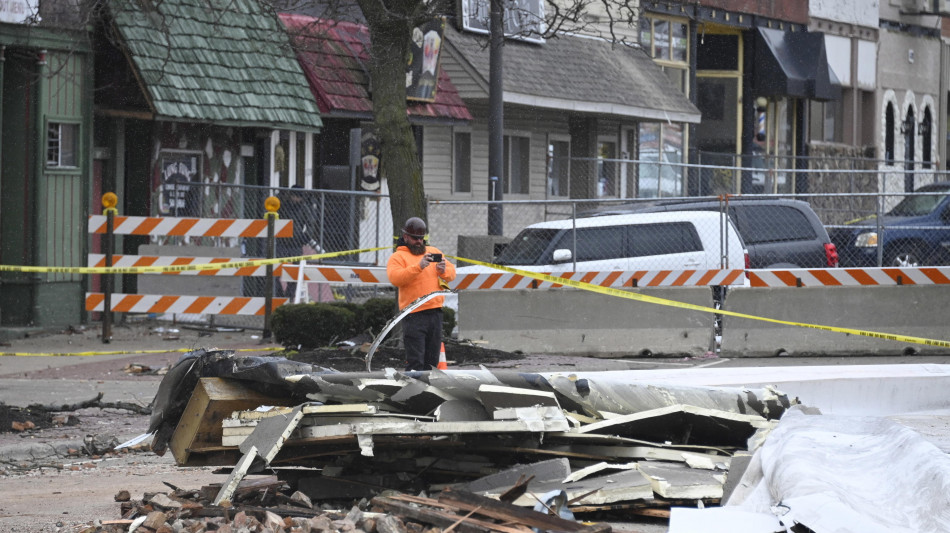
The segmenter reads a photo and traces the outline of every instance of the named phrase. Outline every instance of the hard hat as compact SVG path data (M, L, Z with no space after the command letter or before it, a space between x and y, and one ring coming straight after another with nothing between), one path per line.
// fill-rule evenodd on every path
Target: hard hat
M427 228L425 223L421 218L415 217L411 217L405 222L402 232L408 235L417 238L424 238L427 232Z

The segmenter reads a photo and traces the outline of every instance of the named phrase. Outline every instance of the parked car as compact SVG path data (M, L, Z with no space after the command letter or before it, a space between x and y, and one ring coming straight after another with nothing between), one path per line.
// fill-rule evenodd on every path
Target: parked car
M659 213L642 213L552 221L534 224L523 229L500 253L493 261L498 264L531 271L573 270L578 271L601 271L715 269L720 268L723 260L729 268L746 268L744 245L734 225L728 221L725 231L721 232L721 218L718 213L690 211L672 211ZM458 268L459 274L491 271L488 267L472 266Z
M728 204L728 212L748 250L750 268L815 268L836 267L838 263L838 253L823 224L809 204L800 200L765 198L730 198ZM612 216L622 213L647 213L652 212L696 210L719 212L722 207L718 200L698 200L671 200L647 203L616 205L589 212L585 216Z
M903 200L883 216L880 222L873 216L842 228L833 228L831 234L841 256L842 266L864 267L878 265L878 246L882 247L882 266L949 265L950 258L950 181L922 186L914 192L935 194L905 196ZM878 226L884 229L879 235Z

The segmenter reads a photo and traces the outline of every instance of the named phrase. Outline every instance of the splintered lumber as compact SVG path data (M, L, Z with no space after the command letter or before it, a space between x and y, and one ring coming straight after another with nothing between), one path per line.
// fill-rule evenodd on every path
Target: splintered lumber
M195 387L170 440L169 445L177 464L181 466L188 466L191 454L204 448L220 448L222 437L222 421L235 411L249 410L264 405L293 405L291 398L276 398L265 395L248 388L239 381L216 378L201 378Z
M453 530L463 533L488 533L492 532L513 533L529 533L530 529L499 524L458 515L448 511L418 506L392 498L378 496L372 499L372 504L392 513L417 521L437 526L444 529L454 525ZM437 500L432 500L434 505L438 505Z
M302 438L314 438L347 435L438 435L442 434L503 433L540 431L550 432L563 431L568 430L566 418L548 419L532 421L515 420L505 421L457 422L435 422L403 421L395 423L377 423L372 421L328 426L312 426L300 429L300 433ZM537 425L543 426L537 430Z
M446 488L439 496L439 502L446 503L468 511L475 511L476 514L507 522L522 524L543 530L550 530L583 533L610 533L611 527L606 524L597 524L587 525L556 516L538 512L465 491L454 491Z

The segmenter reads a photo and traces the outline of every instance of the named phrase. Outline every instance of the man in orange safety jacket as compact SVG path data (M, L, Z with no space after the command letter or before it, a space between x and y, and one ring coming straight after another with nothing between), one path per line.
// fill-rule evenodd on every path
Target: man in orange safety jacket
M426 243L427 228L425 222L416 216L405 221L402 233L396 244L396 250L387 262L387 275L389 280L398 290L398 307L403 309L418 298L442 289L445 283L454 279L456 275L455 266L442 256L441 250ZM431 370L438 366L442 342L443 296L438 296L431 299L412 312L402 320L403 338L406 355L406 371Z

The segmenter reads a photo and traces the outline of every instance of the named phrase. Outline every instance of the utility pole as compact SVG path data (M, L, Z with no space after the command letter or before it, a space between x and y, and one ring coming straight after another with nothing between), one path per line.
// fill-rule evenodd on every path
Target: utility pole
M489 142L489 169L488 200L500 202L503 198L504 160L503 76L504 14L504 0L490 0L490 43L489 92L489 122L488 126ZM488 235L503 235L503 205L490 203L488 207Z

